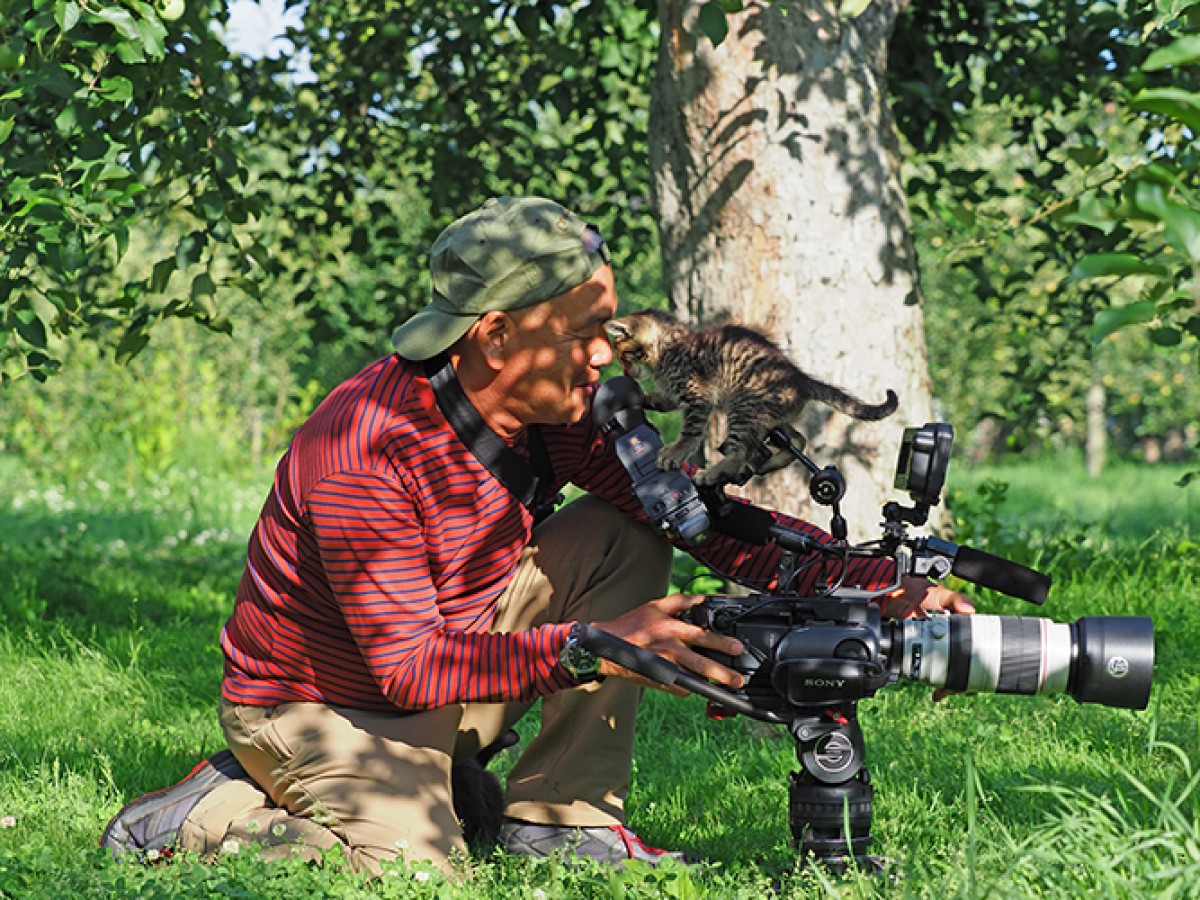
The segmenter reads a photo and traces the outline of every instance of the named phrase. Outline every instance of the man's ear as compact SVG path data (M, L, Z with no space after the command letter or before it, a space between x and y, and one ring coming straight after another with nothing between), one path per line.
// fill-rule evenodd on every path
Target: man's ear
M490 367L498 368L503 364L506 349L513 336L514 322L507 314L501 311L489 311L481 316L473 325L470 334L471 338Z

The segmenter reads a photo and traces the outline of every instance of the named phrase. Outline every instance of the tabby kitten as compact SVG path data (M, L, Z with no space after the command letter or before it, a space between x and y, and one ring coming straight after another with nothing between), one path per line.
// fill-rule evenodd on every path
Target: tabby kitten
M607 325L608 334L624 372L635 379L651 379L657 389L646 392L646 408L663 411L683 408L683 419L679 439L661 450L658 462L665 468L677 468L701 447L709 418L714 409L726 414L728 436L721 448L723 460L698 472L695 481L703 485L722 484L740 478L771 430L778 428L794 433L791 424L811 400L818 400L854 418L869 421L885 418L898 407L897 395L888 389L886 401L876 405L866 404L838 388L807 375L765 336L747 327L728 323L695 330L661 311L647 310L610 321Z

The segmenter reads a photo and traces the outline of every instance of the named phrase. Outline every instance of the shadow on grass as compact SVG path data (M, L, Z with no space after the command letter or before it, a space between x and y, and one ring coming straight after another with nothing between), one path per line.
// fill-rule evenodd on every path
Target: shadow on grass
M21 511L0 516L0 641L9 647L8 662L0 665L9 692L0 760L15 772L41 771L49 765L111 787L124 799L164 786L185 775L198 760L221 747L216 715L222 664L217 638L232 608L245 557L244 539L208 538L198 543L177 539L164 541L164 515L146 511L117 512L102 518Z
M207 537L190 541L170 535L164 539L162 521L149 511L110 514L95 522L83 517L70 527L54 514L8 513L0 517L0 597L8 596L10 619L19 599L40 618L80 619L99 627L129 624L131 615L148 624L163 624L185 616L192 618L223 614L212 608L214 598L226 597L223 615L230 610L245 561L245 539Z

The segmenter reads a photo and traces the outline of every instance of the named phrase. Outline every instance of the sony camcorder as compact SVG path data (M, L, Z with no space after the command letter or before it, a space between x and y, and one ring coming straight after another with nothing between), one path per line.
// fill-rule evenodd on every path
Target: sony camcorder
M791 777L789 817L794 843L802 852L835 869L850 863L878 864L867 852L873 793L865 766L865 750L855 704L897 681L913 681L965 693L1066 694L1078 701L1140 710L1147 706L1153 679L1154 631L1149 617L1085 616L1070 624L1023 616L938 614L901 620L883 620L879 600L899 587L904 576L957 577L1040 605L1051 587L1048 576L1007 559L934 537L908 535L908 525L924 526L943 489L953 438L951 426L935 422L904 432L894 484L909 495L913 504L885 503L881 539L850 546L836 527L844 485L833 467L819 468L800 451L792 433L772 432L757 459L778 467L779 452L786 452L811 471L814 500L834 508L833 537L823 542L779 523L768 511L725 497L723 485L699 490L682 471L659 469L656 457L662 441L643 416L641 389L628 377L606 380L595 397L593 415L614 445L649 518L666 532L696 545L716 531L759 545L774 543L783 549L777 587L773 593L710 597L685 615L697 625L738 638L745 650L739 657L712 656L747 677L744 687L735 691L710 683L657 656L589 626L583 643L595 653L663 684L679 686L708 698L713 715L741 714L787 726L795 738L803 771ZM888 558L894 561L894 582L875 591L845 587L839 574L855 558ZM798 559L827 558L832 575L807 596L789 590ZM733 483L742 483L760 472L752 461Z

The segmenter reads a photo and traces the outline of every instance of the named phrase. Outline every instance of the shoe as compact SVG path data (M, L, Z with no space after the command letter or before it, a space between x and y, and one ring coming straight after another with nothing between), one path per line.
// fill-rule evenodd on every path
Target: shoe
M558 853L592 859L604 863L624 863L630 860L640 860L656 867L668 858L684 864L694 864L698 860L686 854L649 847L630 829L622 825L583 827L537 824L509 818L505 820L500 833L500 846L509 853L539 857L547 857Z
M110 850L117 861L126 858L150 862L168 858L174 853L180 826L201 799L216 788L234 779L249 779L247 774L230 750L223 750L201 762L183 779L173 786L146 794L130 802L109 821L100 840L100 847Z

